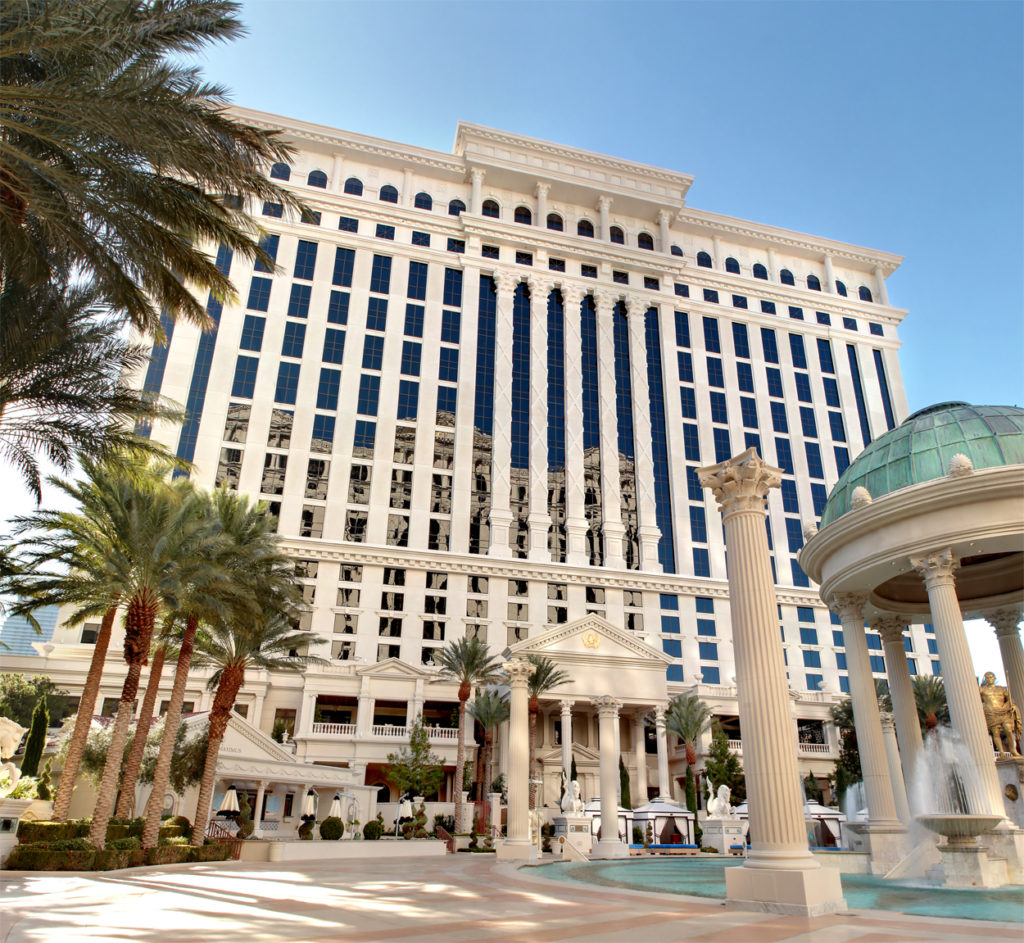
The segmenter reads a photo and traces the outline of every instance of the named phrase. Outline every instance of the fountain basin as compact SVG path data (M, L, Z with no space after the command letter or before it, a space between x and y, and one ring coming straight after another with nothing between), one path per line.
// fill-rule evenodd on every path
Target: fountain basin
M948 814L928 814L917 815L917 821L933 832L946 837L949 846L965 846L973 844L980 835L990 832L1002 821L1003 816L993 815L967 814L954 813Z

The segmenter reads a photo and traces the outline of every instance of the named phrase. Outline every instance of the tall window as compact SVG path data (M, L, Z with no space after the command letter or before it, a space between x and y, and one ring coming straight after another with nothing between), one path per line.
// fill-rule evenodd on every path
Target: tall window
M547 545L555 562L566 562L565 446L565 392L564 343L564 309L560 293L556 290L550 293L547 300L547 328L548 348L547 352L548 466L548 512L551 520Z
M530 299L527 286L521 282L516 286L513 303L512 390L511 433L511 466L510 507L513 517L510 533L510 546L516 556L527 558L529 549L529 529L528 525L529 503L530 403Z
M474 417L473 473L471 494L469 536L469 552L478 554L487 552L490 536L489 525L491 470L491 451L490 444L493 427L493 402L496 302L496 292L493 280L488 274L480 277Z
M621 520L625 528L623 539L623 555L627 568L636 570L640 567L635 466L635 443L632 410L633 394L631 377L628 318L625 303L619 302L615 307L613 315L617 428L617 441L619 457L620 497Z
M657 307L651 307L645 313L645 337L655 489L655 508L657 522L661 533L658 554L664 572L675 573L675 565L669 464L662 369L660 330Z
M587 544L590 565L602 565L604 561L604 548L602 528L603 514L601 483L600 408L596 307L592 296L587 295L582 301L580 312L582 355L581 360L582 382L583 431L585 500L585 514L588 523ZM577 313L569 311L568 315L573 318Z

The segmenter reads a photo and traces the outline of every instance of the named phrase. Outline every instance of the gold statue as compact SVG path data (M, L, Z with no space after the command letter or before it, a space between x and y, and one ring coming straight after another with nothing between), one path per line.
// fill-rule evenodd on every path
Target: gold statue
M1022 732L1021 714L1012 701L1007 688L995 684L995 675L991 672L985 672L984 681L979 690L986 722L996 753L1006 755L1021 756L1016 744ZM1008 749L1004 750L1004 738Z

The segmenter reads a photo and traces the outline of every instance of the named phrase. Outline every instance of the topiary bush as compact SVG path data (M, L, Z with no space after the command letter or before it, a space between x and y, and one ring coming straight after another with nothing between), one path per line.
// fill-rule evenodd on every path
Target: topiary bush
M315 819L311 817L303 817L303 822L298 831L298 837L302 840L313 840L313 832L315 823Z
M141 847L141 839L131 836L113 840L106 842L106 848L117 850L133 850Z
M239 794L239 809L237 821L238 826L236 834L238 838L247 839L251 836L254 830L254 823L251 814L252 810L248 800L247 794L243 792Z
M165 827L180 827L182 830L181 834L187 838L191 838L192 832L192 823L187 816L182 815L178 815L167 820L163 825Z
M376 820L372 820L363 825L363 836L365 840L379 840L383 832L384 828L382 824Z
M340 817L329 816L320 823L319 830L321 839L326 840L340 840L344 833L345 825Z

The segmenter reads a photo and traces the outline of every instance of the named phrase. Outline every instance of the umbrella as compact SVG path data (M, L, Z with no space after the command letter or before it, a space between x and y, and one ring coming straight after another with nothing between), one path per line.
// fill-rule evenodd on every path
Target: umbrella
M239 810L236 787L232 784L223 797L220 806L218 810L218 814L227 817L238 814Z
M343 814L341 804L341 795L336 793L332 801L329 812L329 817L342 818Z
M315 817L316 813L318 796L315 790L311 788L307 793L303 809L303 816Z

